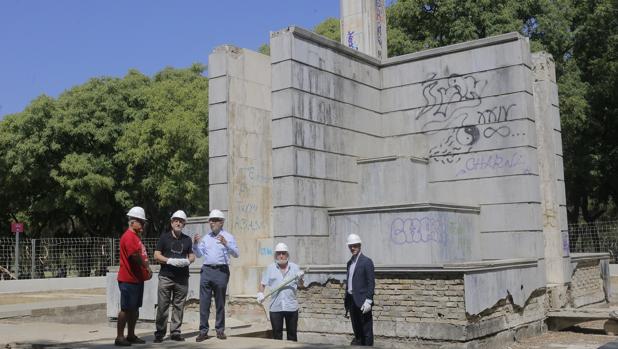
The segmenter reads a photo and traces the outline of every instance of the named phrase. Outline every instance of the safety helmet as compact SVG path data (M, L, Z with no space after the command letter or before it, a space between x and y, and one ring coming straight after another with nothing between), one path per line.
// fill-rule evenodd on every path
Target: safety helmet
M147 221L145 214L145 212L143 208L138 206L135 206L130 209L127 214L128 217L133 218L141 219L142 220Z
M217 209L213 209L210 213L209 215L209 219L214 218L218 218L224 220L225 220L225 218L224 213Z
M288 246L284 243L278 243L275 247L275 252L289 252Z
M347 245L359 244L363 243L362 242L360 238L359 235L352 233L353 234L349 234L347 238Z
M182 220L185 221L187 220L187 216L185 212L183 210L179 210L175 212L174 213L171 217L171 219L177 218Z

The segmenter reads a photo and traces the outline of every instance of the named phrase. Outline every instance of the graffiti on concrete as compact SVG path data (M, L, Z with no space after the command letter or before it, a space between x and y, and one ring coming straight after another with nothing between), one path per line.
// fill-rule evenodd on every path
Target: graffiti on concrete
M378 42L377 49L377 56L382 59L383 47L384 49L383 40L383 30L382 25L384 17L384 9L382 0L375 0L376 16L376 21L377 25L376 32L377 44Z
M395 245L412 244L418 244L435 243L443 246L447 244L448 235L447 237L449 223L444 217L427 216L418 218L395 218L392 222L390 228L390 239Z
M346 34L348 48L349 47L353 49L358 50L358 45L355 39L355 37L356 33L353 31L348 31Z
M510 153L506 152L495 152L488 154L477 154L467 159L456 172L456 177L462 176L473 172L484 171L497 171L501 169L506 169L521 168L527 171L526 162L523 155L517 152Z
M472 75L452 75L445 79L433 80L438 74L432 73L422 85L422 91L424 103L415 119L423 122L421 130L428 134L445 133L445 136L440 138L438 142L429 149L429 156L435 161L445 164L456 163L461 160L461 154L469 153L480 140L496 137L523 136L525 132L514 132L508 125L502 124L508 121L516 108L516 104L487 106L482 97L483 92L487 85L487 80L481 80Z

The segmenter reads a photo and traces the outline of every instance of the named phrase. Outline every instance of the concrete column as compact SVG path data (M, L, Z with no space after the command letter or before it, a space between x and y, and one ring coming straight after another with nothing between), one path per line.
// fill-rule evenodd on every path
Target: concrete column
M555 66L551 54L540 52L532 55L534 78L533 90L535 106L538 160L543 214L543 232L547 282L551 284L564 284L570 281L571 270L570 265L568 233L566 225L566 213L564 209L564 188L559 111L557 105L557 88L555 78Z
M209 58L209 133L210 207L225 210L227 217L224 228L234 235L239 245L240 258L232 260L229 295L255 294L260 279L262 267L272 260L272 152L271 129L271 78L270 57L255 52L227 45L216 48Z
M385 4L384 0L340 0L341 18L341 43L378 59L387 59L387 42Z

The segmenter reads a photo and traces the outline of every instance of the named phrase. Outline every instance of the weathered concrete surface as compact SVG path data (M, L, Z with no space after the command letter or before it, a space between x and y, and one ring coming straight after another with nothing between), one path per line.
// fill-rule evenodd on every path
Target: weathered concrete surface
M341 22L341 44L382 60L387 58L387 40L385 0L340 0Z
M53 291L59 290L82 289L105 288L105 276L99 277L86 277L64 278L30 279L32 280L3 280L0 289L0 294L7 293L32 292Z

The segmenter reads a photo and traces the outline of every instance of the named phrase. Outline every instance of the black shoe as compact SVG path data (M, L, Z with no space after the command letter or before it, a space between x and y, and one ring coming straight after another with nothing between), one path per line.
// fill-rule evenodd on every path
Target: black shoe
M126 337L126 340L132 344L145 344L146 342L146 341L136 336L132 337Z
M170 337L171 340L176 341L185 341L185 337L184 339L180 334L172 334Z
M153 342L156 343L162 343L164 339L164 337L155 336L155 338Z
M131 346L132 344L127 339L123 338L119 339L120 338L116 338L114 344L116 346Z
M196 342L201 342L210 338L207 333L200 333L196 338Z
M218 331L216 335L218 339L222 339L223 340L227 339L227 337L224 333L223 331Z
M363 345L361 343L361 341L360 341L355 338L355 339L352 340L350 344L351 345L355 346L359 346Z

